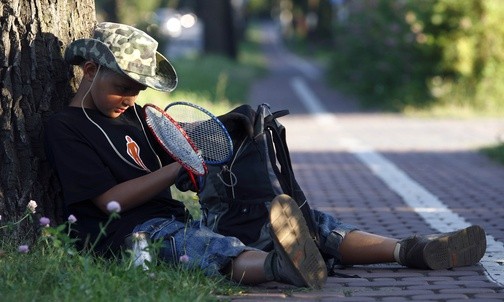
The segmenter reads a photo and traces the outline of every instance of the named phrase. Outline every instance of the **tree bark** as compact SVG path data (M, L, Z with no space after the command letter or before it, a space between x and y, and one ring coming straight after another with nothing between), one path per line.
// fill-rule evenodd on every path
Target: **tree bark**
M1 166L0 175L0 214L2 218L0 225L7 221L14 222L22 216L29 201L34 199L38 204L37 211L39 215L49 217L54 222L61 222L62 205L60 191L54 174L46 160L43 143L43 123L46 118L66 104L74 91L75 84L78 80L73 68L63 61L63 52L67 44L76 39L89 36L95 22L95 9L94 0L65 1L61 0L0 0L1 20L0 60L1 64L0 79L1 102L0 107L0 159ZM4 232L1 236L7 236L19 240L35 239L33 225L26 226Z
M235 25L233 9L230 0L206 0L204 1L197 2L197 14L202 19L204 28L204 49L206 53L214 53L223 55L236 60L237 52L237 39L235 31Z

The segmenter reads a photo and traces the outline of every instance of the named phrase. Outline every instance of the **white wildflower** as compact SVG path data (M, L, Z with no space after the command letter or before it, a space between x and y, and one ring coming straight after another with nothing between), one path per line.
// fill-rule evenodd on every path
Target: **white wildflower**
M110 201L107 205L107 211L110 213L119 213L121 211L121 207L119 203L116 201Z
M33 214L37 213L36 212L36 209L37 205L36 201L32 200L31 199L27 206L27 209Z

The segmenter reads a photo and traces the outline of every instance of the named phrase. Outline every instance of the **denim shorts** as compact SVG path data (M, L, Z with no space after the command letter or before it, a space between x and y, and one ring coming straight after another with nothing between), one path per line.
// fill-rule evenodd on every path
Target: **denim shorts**
M343 239L349 232L357 230L359 229L355 226L350 224L344 223L333 216L317 210L312 210L314 219L317 225L320 244L319 245L321 252L331 261L332 265L341 265L341 256L339 252L339 248Z
M253 248L245 246L241 241L234 237L227 237L216 233L204 226L198 221L189 221L184 223L174 219L158 218L153 218L135 227L133 232L143 232L148 234L149 239L153 242L158 241L162 241L162 245L159 251L158 257L165 262L176 264L182 262L190 268L200 268L208 276L216 276L221 275L221 271L229 264L231 260L243 252L249 250L257 250Z
M316 230L319 241L319 248L329 266L337 265L341 265L341 256L339 252L339 248L343 240L347 234L358 229L356 226L342 222L342 221L327 213L312 209L312 216L314 219L316 226ZM273 249L273 244L272 239L269 233L264 233L264 239L258 241L249 245L251 246L268 252Z
M184 264L193 268L197 267L201 269L209 276L221 275L221 271L234 258L243 252L249 250L259 250L253 247L245 246L241 241L234 237L227 237L214 232L205 226L199 221L189 221L184 223L174 219L160 218L154 218L136 226L133 231L147 233L151 241L162 241L162 245L158 255L161 260L176 264L181 262L181 256L189 260ZM343 222L328 214L313 209L313 215L318 228L318 233L320 241L320 251L326 255L329 266L341 264L341 257L339 253L339 247L344 237L350 232L359 228Z

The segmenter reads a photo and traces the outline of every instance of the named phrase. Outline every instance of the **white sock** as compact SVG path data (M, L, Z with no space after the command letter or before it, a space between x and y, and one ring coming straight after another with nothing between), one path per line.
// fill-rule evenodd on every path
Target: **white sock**
M403 265L400 262L400 258L399 256L401 245L399 242L397 242L393 252L395 261L400 264Z

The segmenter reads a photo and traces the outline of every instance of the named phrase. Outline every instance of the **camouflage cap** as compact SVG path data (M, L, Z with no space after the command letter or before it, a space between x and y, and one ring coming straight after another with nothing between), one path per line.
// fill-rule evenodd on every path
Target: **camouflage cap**
M73 42L66 48L65 55L65 60L71 64L77 65L86 60L92 60L101 65L128 76L137 82L160 91L172 91L176 87L178 79L175 70L169 61L161 54L157 52L158 42L143 31L127 25L108 22L104 22L97 25L92 39L80 39Z

